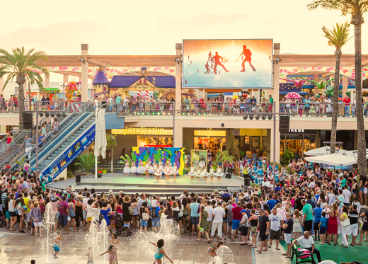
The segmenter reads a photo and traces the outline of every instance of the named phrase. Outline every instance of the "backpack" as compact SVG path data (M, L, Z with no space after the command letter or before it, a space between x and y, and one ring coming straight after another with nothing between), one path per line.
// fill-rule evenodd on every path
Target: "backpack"
M134 209L131 205L128 207L129 213L130 215L134 215Z
M299 256L300 259L304 259L306 258L311 257L311 252L309 250L300 248L297 248L297 249Z

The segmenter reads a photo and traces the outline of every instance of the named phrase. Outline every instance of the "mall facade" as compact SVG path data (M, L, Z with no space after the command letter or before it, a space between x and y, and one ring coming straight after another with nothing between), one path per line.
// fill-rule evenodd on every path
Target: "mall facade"
M103 97L120 95L123 100L132 96L151 98L156 94L159 98L167 99L164 105L153 106L146 104L132 112L130 106L114 107L105 114L107 132L116 135L118 145L114 149L114 164L119 162L119 154L129 154L133 147L155 146L184 148L187 155L192 149L208 150L209 156L214 156L218 150L228 150L235 157L251 156L255 153L266 156L272 161L274 148L276 161L280 161L280 156L287 147L301 157L308 150L323 146L325 141L330 141L331 117L325 116L290 116L290 131L279 133L279 116L271 116L269 109L261 113L244 114L235 110L225 112L211 105L211 109L197 104L193 109L187 107L183 100L187 98L201 100L205 103L211 98L230 98L235 99L245 94L256 99L258 104L272 96L274 104L271 109L280 109L280 101L285 95L285 84L289 84L290 91L305 95L316 95L324 92L312 83L307 83L301 87L290 86L290 82L279 78L288 79L313 76L315 83L334 75L335 55L284 55L280 53L280 43L273 43L272 71L272 89L196 88L184 88L182 74L183 57L182 43L175 44L175 55L157 55L133 56L123 55L109 56L88 54L88 44L82 44L81 55L49 55L49 62L39 61L42 66L49 67L50 71L64 75L64 82L68 82L70 76L79 77L82 83L81 96L82 103L92 100L96 94ZM357 149L357 129L356 118L339 116L338 121L337 140L344 142L342 147L347 150ZM354 55L343 55L341 59L340 86L343 96L349 91L352 102L355 98L354 71ZM5 133L13 126L18 126L18 113L2 113L0 115L2 121L1 132ZM83 83L88 83L88 79L93 80L93 88L89 89ZM363 63L368 60L368 55L363 55ZM46 77L44 87L50 86ZM367 69L363 67L363 81ZM0 89L4 81L0 79ZM89 148L93 150L93 143Z

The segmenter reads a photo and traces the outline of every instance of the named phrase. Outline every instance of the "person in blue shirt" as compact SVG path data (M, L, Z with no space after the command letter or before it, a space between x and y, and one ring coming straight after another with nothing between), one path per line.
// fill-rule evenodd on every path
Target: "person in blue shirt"
M249 106L250 102L249 98L246 98L245 101L245 109L246 113L247 113L251 112L249 110Z
M267 205L269 206L269 210L272 210L273 208L276 204L277 203L275 199L273 198L267 201Z
M321 243L318 244L324 244L326 234L325 236L325 234L327 227L327 220L325 216L326 216L326 213L324 212L322 212L321 216L322 216L320 220L319 227L320 228L319 231L320 236L321 240Z
M304 106L305 114L308 115L309 115L310 105L309 103L312 101L309 99L308 100L308 96L302 101L304 102Z
M313 220L314 224L313 231L314 229L315 239L313 240L317 241L319 238L318 234L319 232L319 224L321 220L322 214L322 208L320 207L320 203L317 203L316 207L315 207L313 212L314 218Z

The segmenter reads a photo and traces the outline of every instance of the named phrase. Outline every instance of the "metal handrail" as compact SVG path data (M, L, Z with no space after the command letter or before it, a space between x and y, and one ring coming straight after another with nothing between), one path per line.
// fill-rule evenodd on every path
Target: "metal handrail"
M41 163L46 159L61 145L73 134L82 126L86 123L84 122L80 122L75 126L73 126L73 129L66 135L62 138L63 139L58 140L58 144L54 144L54 145L48 152L44 154L42 158L38 160L39 164L43 164ZM90 117L95 114L93 110L87 117L85 120L89 120ZM88 109L89 106L87 106L87 108L81 111L80 115L85 114ZM73 141L71 144L72 144L75 142ZM92 106L92 105L93 104L89 105Z
M77 117L80 113L79 111L81 107L82 107L87 104L85 103L81 103L83 104L78 103L74 103L70 105L64 110L66 111L68 107L73 108L74 104L78 105L76 106L78 107L74 110L73 110L71 114L64 119L59 124L58 128L55 128L50 131L45 137L45 139L41 142L35 142L35 144L30 151L32 153L36 148L36 144L43 144L51 138L57 130L60 130L60 127L64 125L65 122L74 116L76 116L72 114L79 112L77 115ZM23 153L23 155L18 159L22 159L24 157L28 156L28 151L27 153ZM16 163L11 165L11 169L12 169L18 165ZM11 158L9 157L7 160L8 160ZM89 102L88 104L90 104Z

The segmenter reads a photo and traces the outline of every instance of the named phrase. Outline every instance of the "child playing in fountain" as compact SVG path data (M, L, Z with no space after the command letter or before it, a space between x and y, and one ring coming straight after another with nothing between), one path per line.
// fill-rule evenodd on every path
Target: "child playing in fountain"
M164 255L172 264L173 262L174 261L170 259L166 254L163 248L164 244L164 240L162 239L161 239L157 241L157 244L156 244L152 242L148 242L150 243L158 248L158 250L156 254L154 255L155 259L154 263L152 264L163 264L163 259Z
M98 256L99 257L107 253L109 254L109 264L118 264L117 259L116 248L112 245L110 245L107 251Z
M54 252L55 250L54 258L58 258L57 255L60 251L60 249L59 244L62 239L62 235L60 230L60 232L59 235L55 237L53 246Z
M218 242L217 244L213 244L212 246L208 248L208 252L211 257L215 258L217 256L216 251L218 249L225 244L222 242Z
M88 259L87 264L93 264L93 254L90 246L88 249L88 253L86 255Z

